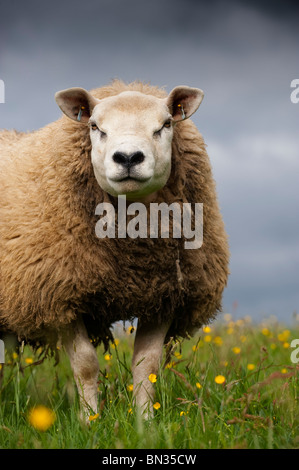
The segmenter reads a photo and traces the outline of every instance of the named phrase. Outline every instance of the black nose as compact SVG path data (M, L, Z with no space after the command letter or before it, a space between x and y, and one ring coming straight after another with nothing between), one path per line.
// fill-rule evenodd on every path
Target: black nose
M129 168L134 166L143 162L145 157L143 153L139 151L134 153L130 155L122 153L123 152L115 152L113 155L113 161L122 165L127 168Z

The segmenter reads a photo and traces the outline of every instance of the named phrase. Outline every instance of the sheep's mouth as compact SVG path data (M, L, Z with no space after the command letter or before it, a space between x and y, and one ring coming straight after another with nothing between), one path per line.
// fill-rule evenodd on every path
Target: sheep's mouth
M117 183L128 182L137 182L142 183L147 181L151 178L145 177L133 177L128 175L128 176L121 178L111 178L109 179Z

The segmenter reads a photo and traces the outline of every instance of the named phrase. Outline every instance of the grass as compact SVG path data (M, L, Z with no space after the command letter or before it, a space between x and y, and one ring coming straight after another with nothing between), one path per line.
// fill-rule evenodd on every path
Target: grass
M39 365L32 364L38 359L28 345L18 354L11 349L6 352L6 364L1 368L0 405L0 449L26 448L57 449L222 449L232 448L261 449L290 449L299 448L298 379L299 365L291 362L291 341L299 337L299 323L290 328L269 320L267 324L252 324L248 318L232 321L228 314L223 319L206 328L191 340L173 345L171 360L167 367L162 367L157 379L154 418L145 423L132 403L132 378L130 368L134 334L122 333L120 329L116 330L117 345L112 348L107 356L99 346L98 355L100 364L99 387L99 416L94 418L88 427L79 420L79 402L68 360L62 351L59 365L54 368L54 359L49 358ZM28 413L34 406L43 404L55 412L56 420L48 430L41 432L28 422ZM223 376L225 380L222 384L214 381L217 376Z

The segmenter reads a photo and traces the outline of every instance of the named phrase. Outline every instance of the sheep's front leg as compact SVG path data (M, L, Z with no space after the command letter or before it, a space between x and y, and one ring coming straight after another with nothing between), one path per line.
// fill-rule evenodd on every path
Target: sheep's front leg
M154 386L149 379L150 374L154 374L157 375L161 360L163 351L163 347L166 335L171 322L158 325L156 322L143 322L142 324L138 325L135 339L133 359L132 363L134 396L136 405L139 407L144 417L147 418L151 417L153 411L151 406L154 398Z
M95 348L91 344L84 324L82 318L79 318L70 331L65 332L62 338L62 342L69 357L80 398L81 407L84 412L86 417L93 413L97 413L97 383L99 371L99 365Z

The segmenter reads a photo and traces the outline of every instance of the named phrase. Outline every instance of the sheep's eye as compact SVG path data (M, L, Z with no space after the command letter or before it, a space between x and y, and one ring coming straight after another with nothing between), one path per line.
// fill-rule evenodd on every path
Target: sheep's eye
M162 128L157 131L154 132L154 136L158 136L157 137L161 135L162 130L165 128L170 128L171 126L171 120L167 120L163 125Z
M98 131L100 132L100 136L101 138L105 138L107 135L106 133L99 129L97 125L95 123L91 123L90 126L93 131Z

